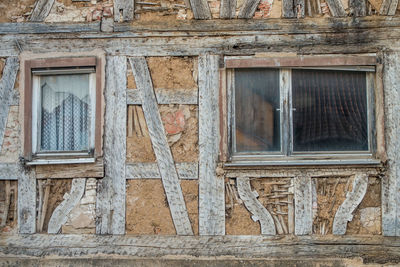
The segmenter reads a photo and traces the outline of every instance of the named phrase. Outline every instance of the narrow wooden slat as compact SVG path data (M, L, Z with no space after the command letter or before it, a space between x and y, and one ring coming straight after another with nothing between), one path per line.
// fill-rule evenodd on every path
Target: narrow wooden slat
M294 183L295 213L295 235L307 235L312 234L312 222L313 224L312 217L312 190L311 177L307 175L301 175L294 178Z
M350 0L349 2L349 6L351 7L354 16L359 17L365 16L367 15L366 0Z
M400 52L391 52L384 55L384 70L383 74L384 94L384 105L391 108L385 109L385 130L387 155L389 160L386 175L382 179L382 231L384 236L400 236L400 157L400 103L399 87L400 83Z
M287 18L291 18L295 17L295 10L294 1L292 0L282 0L282 17Z
M276 230L274 221L271 215L267 209L258 201L255 192L251 191L250 181L248 177L244 178L237 178L237 187L240 198L243 200L244 204L249 211L252 215L252 220L260 222L261 230L261 234L266 235L276 235Z
M2 77L0 81L0 153L2 149L3 140L9 112L9 106L13 103L14 93L14 86L17 74L19 67L19 61L17 57L9 57L6 61L3 71Z
M398 0L383 0L379 13L381 15L385 15L394 16L396 12L398 4Z
M126 166L126 179L160 179L161 177L157 163L127 163ZM175 163L179 179L190 179L188 180L198 179L198 163L186 162L181 163Z
M201 20L207 19L211 19L211 12L207 2L207 0L190 0L190 2L193 13L195 19L203 19Z
M235 17L236 10L237 0L221 0L220 13L220 18L227 19L231 19Z
M121 56L107 57L106 72L105 105L104 153L105 177L100 181L97 197L97 203L96 212L98 220L96 223L96 233L101 234L125 234L125 204L126 186L125 171L126 149L126 115L127 111L126 98L126 70L127 62L126 57Z
M0 23L0 34L15 34L50 33L67 33L80 32L78 33L87 32L99 32L100 26L100 22L80 23L69 24L63 23L54 23L48 24L32 22L26 22L22 23Z
M31 234L35 233L36 229L36 180L33 171L28 169L20 169L20 174L18 178L18 232L21 234Z
M0 219L1 217L1 220L0 227L4 227L6 225L9 211L11 199L10 182L10 180L6 180L5 182L5 186L4 195L5 196L4 207Z
M347 14L345 10L342 2L340 1L342 0L326 0L327 3L329 7L330 11L332 15L332 16L337 17L345 17Z
M134 10L135 6L134 5L135 1L133 0L114 0L114 21L117 22L130 21L134 19Z
M18 180L21 174L20 173L19 167L17 163L0 163L0 180Z
M351 192L347 193L346 198L343 203L339 207L334 218L332 232L335 235L345 235L347 227L347 223L353 219L353 213L363 199L367 191L368 183L368 176L363 173L360 173L355 175Z
M261 0L246 0L243 5L239 12L238 17L239 18L246 19L251 18L253 17L258 5L260 1Z
M66 195L64 199L56 208L50 218L48 225L48 234L56 234L60 231L62 226L67 222L69 213L71 212L74 207L78 204L82 197L84 193L85 189L86 180L87 179L83 178L72 179L71 191Z
M199 58L198 69L199 75L198 79L199 89L199 235L225 235L225 207L224 182L222 177L217 177L216 172L219 149L220 134L219 127L219 57L215 55L201 55Z
M129 59L137 86L140 91L142 102L142 107L147 124L154 151L156 156L159 169L164 188L167 198L175 228L178 235L193 235L193 233L189 219L188 214L180 185L177 172L174 163L171 151L167 141L166 136L158 108L148 67L144 57L135 57Z
M155 89L156 98L158 104L194 104L194 105L198 104L198 89L166 89L160 88L162 89ZM140 105L142 102L140 95L139 89L131 89L127 91L127 105Z
M50 12L55 0L37 0L37 1L31 15L29 20L33 22L40 22L44 20L48 15Z

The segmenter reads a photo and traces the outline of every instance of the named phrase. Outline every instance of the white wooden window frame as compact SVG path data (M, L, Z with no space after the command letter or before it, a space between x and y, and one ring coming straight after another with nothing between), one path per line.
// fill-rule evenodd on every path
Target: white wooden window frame
M225 67L227 97L227 154L227 161L226 166L291 165L311 165L320 164L325 165L358 164L379 164L380 160L375 158L376 150L376 131L375 108L377 105L375 102L375 93L376 74L374 65L342 65L338 66L313 64L312 56L310 61L304 60L307 63L311 62L311 65L302 64L304 58L295 58L292 63L287 57L283 60L288 66L282 65L279 58L269 58L264 61L257 59L255 65L252 57L225 57ZM369 146L368 151L328 151L306 152L293 152L293 119L292 96L292 85L291 74L293 69L338 70L348 70L366 72L368 132L368 142ZM235 69L242 68L256 68L268 68L279 69L280 91L281 151L277 152L236 152L235 123ZM324 62L324 58L317 58L316 62ZM327 64L332 63L332 60L327 60ZM369 57L367 62L372 61Z
M91 163L95 162L93 153L95 146L95 131L96 109L96 71L94 67L90 68L78 69L80 68L65 69L32 70L32 151L32 161L27 162L27 165L63 164L68 163ZM40 151L41 133L40 135L41 127L41 95L40 80L42 75L65 75L68 74L89 74L89 87L90 107L88 146L88 150L82 151Z

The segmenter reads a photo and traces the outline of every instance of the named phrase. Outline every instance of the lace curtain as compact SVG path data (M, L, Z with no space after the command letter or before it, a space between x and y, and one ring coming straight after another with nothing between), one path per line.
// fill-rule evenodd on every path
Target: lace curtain
M41 88L41 138L40 147L41 151L80 151L88 149L88 140L89 136L88 129L90 108L89 87L89 74L71 74L66 75L57 75L41 76L40 82Z

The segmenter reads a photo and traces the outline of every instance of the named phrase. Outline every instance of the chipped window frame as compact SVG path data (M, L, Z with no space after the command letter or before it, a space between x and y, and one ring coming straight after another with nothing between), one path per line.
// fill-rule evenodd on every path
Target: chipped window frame
M376 55L353 55L347 56L325 55L323 56L313 56L263 57L246 56L234 57L225 57L224 64L221 74L221 86L225 96L221 103L225 102L225 108L221 109L226 121L221 124L223 136L220 147L222 160L227 167L244 166L279 165L347 165L380 164L381 160L377 158L376 147L377 137L376 128L380 127L375 120L376 109L383 110L383 103L378 103L375 96L378 77L376 69L377 59ZM368 151L326 151L304 152L293 152L293 130L292 85L291 75L293 69L304 69L348 71L358 71L366 73L367 114L368 126ZM235 98L235 69L242 69L260 68L268 68L279 69L279 80L289 82L280 83L280 87L281 151L277 152L243 152L239 153L235 152Z

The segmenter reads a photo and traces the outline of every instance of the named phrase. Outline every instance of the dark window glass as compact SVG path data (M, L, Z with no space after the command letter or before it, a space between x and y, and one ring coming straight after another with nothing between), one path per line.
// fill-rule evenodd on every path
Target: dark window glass
M368 151L368 133L366 79L366 74L362 72L321 70L294 70L292 72L292 77L293 129L293 150L302 152L309 151Z
M279 70L275 69L237 69L235 72L235 121L236 127L235 131L236 139L236 152L280 151L280 115Z

